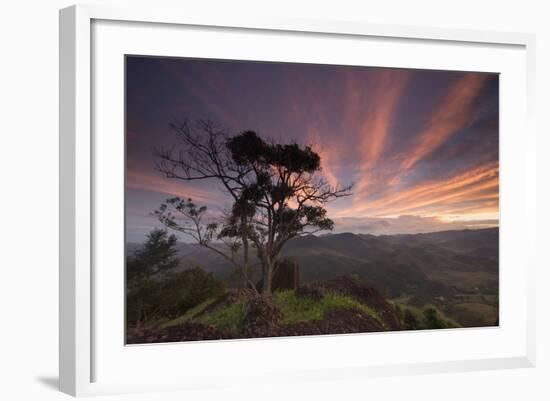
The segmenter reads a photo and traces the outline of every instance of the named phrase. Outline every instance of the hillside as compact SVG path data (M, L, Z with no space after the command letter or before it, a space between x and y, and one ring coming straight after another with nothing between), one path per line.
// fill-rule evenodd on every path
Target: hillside
M354 277L366 283L397 304L417 308L433 305L460 324L464 326L495 325L498 319L498 227L489 229L450 231L408 235L377 236L346 233L299 237L288 242L283 250L282 255L296 260L299 264L301 285L330 280L342 276ZM195 245L179 244L178 251L181 261L181 269L197 266L211 272L231 285L231 266L213 252ZM128 250L135 246L129 243Z
M433 308L411 314L412 318L405 318L402 310L386 300L379 292L359 281L348 277L340 277L328 281L315 283L292 290L277 291L269 301L248 290L229 291L216 298L209 299L176 318L168 321L158 321L150 325L129 328L126 339L128 344L244 338L358 333L388 331L407 329L448 328L457 326Z

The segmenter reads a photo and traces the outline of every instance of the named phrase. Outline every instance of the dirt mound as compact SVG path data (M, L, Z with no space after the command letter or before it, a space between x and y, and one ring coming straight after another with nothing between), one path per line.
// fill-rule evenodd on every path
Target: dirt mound
M277 329L279 323L282 317L281 311L269 301L259 296L257 296L248 300L247 307L243 323L243 335L246 337L258 337L271 336L273 332Z
M400 330L400 323L393 306L387 301L383 295L373 288L365 284L360 281L346 276L342 276L331 280L310 284L308 287L310 292L315 290L339 292L340 293L352 297L373 309L379 316L388 330Z

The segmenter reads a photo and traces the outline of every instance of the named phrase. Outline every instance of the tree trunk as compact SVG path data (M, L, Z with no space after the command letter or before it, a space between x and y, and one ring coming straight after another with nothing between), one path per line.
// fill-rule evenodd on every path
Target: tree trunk
M249 288L248 287L249 283L249 253L248 242L247 238L243 235L243 260L244 258L242 270L243 268L243 289Z
M262 294L267 297L271 296L272 292L272 286L273 266L272 261L268 258L267 257L265 261L264 272L264 281L263 285Z

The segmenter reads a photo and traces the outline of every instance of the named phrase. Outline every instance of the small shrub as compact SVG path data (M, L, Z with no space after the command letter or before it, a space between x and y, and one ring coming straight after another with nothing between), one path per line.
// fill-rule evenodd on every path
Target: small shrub
M423 328L428 329L440 329L448 327L445 322L436 309L432 307L427 307L423 312Z
M137 324L145 324L157 318L159 314L159 308L162 303L162 295L159 289L159 283L153 279L144 278L133 288L127 292L126 303L126 313L127 325L131 326Z
M360 277L358 273L353 273L349 275L350 278L355 281L360 281Z
M406 309L403 315L403 325L404 329L409 330L415 330L420 328L419 322L417 318L410 309Z
M160 307L161 315L170 318L174 318L183 314L190 309L202 303L210 298L215 298L224 293L224 284L219 280L214 277L212 273L208 273L200 268L191 268L178 273L172 273L166 276L162 281L160 290L162 293L162 298Z
M400 321L403 330L433 329L454 328L463 327L453 320L445 316L443 312L431 304L425 305L423 309L417 307L409 304L395 304L396 310L399 308L401 315Z
M399 304L394 304L394 308L397 319L401 322L403 321L403 311Z
M224 291L224 284L212 275L199 268L195 268L177 272L172 272L157 276L143 278L135 283L133 287L129 288L127 294L127 319L128 325L141 324L161 319L173 319L180 316L209 299L219 297Z

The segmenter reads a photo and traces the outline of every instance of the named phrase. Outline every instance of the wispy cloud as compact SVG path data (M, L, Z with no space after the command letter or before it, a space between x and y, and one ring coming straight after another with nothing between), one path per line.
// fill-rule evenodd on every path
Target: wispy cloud
M414 147L408 154L401 164L402 169L400 174L405 174L419 161L430 154L445 142L451 136L470 124L475 112L473 107L475 99L479 96L480 91L488 80L487 74L478 74L470 73L461 78L451 87L446 96L427 124L424 130L418 134L418 138Z
M333 147L332 148L328 147L319 132L319 130L313 127L308 127L307 142L312 145L315 152L319 154L321 161L321 166L322 170L321 173L330 185L334 187L339 186L339 181L336 174L336 164L339 158L337 150Z
M221 88L217 88L209 84L207 80L197 78L193 76L187 71L180 70L173 60L162 63L165 70L171 74L184 91L189 93L208 110L208 115L204 116L195 116L198 118L207 118L217 123L230 125L234 129L240 129L241 122L236 119L234 114L230 112L230 106L236 102L237 100L231 91L221 92ZM181 112L186 117L190 117L185 114L187 111L187 106L182 103ZM224 102L219 101L224 98L226 98Z
M373 90L365 93L365 96L377 99L371 106L359 111L359 116L363 116L360 128L359 135L360 149L363 162L361 166L363 170L373 166L377 163L381 156L389 136L391 127L395 120L395 113L400 100L410 78L410 74L405 71L388 70L382 73L377 76L377 82Z
M219 191L213 191L202 188L192 187L186 182L165 178L159 174L138 172L140 171L132 170L127 173L127 188L143 190L160 193L164 195L173 196L177 196L185 198L191 198L195 201L210 204L219 204L220 199L223 199L223 196L220 197Z
M359 152L361 161L359 167L355 190L362 193L372 180L372 171L376 166L382 155L389 137L392 126L396 120L396 113L399 102L410 80L410 73L404 70L388 69L373 73L372 82L365 88L364 83L359 82L353 74L348 79L348 109L353 112L348 117L350 125L354 125L360 127L357 131Z
M389 187L386 192L380 194L375 198L361 198L350 208L338 212L339 215L351 214L355 215L386 216L413 213L422 215L439 214L455 214L460 210L460 206L464 205L464 211L475 212L475 207L470 206L472 202L477 203L484 200L497 201L496 210L498 209L499 162L492 162L487 164L473 168L455 175L450 178L419 183L405 189L396 189Z

